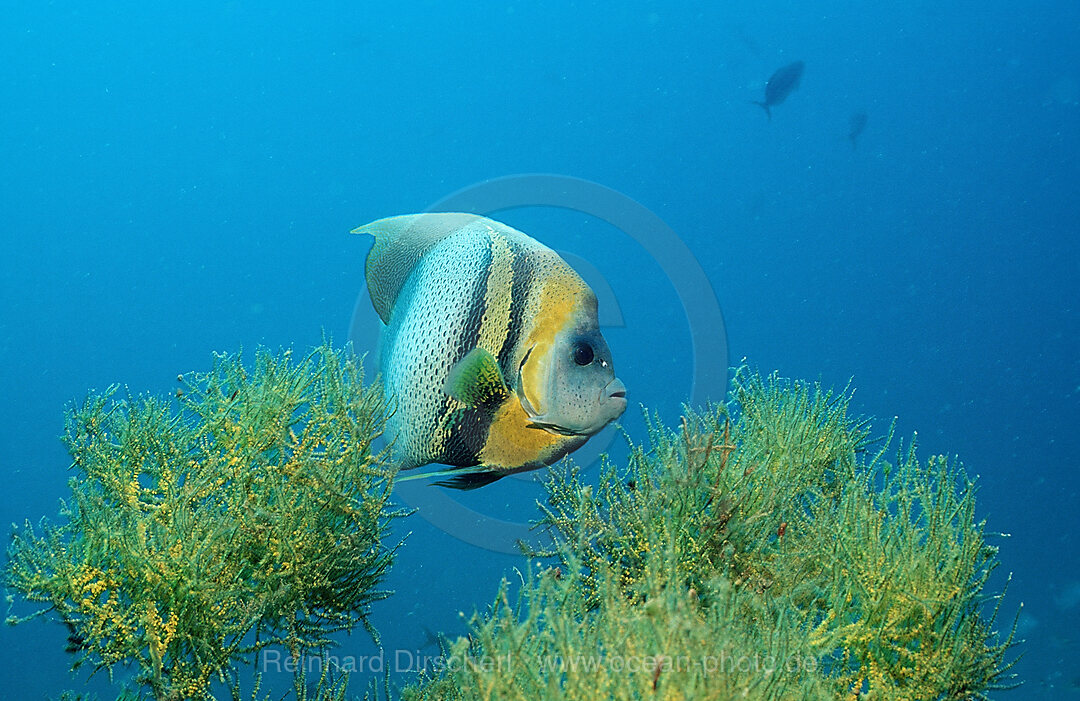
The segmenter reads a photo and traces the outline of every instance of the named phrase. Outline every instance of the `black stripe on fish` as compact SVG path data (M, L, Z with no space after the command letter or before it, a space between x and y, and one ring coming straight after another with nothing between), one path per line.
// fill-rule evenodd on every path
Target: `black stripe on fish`
M524 315L533 283L531 267L520 246L511 246L512 285L510 290L511 300L508 323L505 336L496 357L505 381L509 384L515 382L519 369L514 363L514 352L522 332Z

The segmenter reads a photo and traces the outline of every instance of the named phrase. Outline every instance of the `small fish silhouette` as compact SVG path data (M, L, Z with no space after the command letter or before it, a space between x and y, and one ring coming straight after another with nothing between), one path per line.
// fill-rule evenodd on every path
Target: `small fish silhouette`
M850 117L848 137L851 143L853 151L857 148L857 141L859 137L865 129L868 117L865 111L860 110L853 113Z
M765 101L752 103L762 107L771 121L771 107L782 103L794 89L798 88L803 74L805 65L803 61L797 61L780 68L774 72L767 82L765 89Z

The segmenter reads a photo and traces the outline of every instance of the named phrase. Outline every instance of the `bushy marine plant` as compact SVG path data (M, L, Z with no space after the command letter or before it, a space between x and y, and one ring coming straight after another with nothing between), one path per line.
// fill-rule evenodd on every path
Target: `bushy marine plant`
M711 604L705 607L695 590L671 586L677 558L671 550L654 556L638 581L638 594L648 598L637 600L626 597L614 569L592 581L592 587L584 587L582 578L563 568L572 565L572 559L524 580L513 603L505 580L487 613L473 617L469 636L459 639L444 650L441 667L404 690L402 701L431 701L489 699L607 699L694 700L750 698L802 699L818 701L829 696L831 689L815 671L816 659L785 631L768 608L720 578L710 590Z
M390 505L391 473L371 447L384 426L385 406L379 386L364 386L360 362L325 344L295 363L289 350L276 355L261 349L248 370L237 355L217 355L213 371L184 375L178 393L180 412L159 398L120 398L115 386L68 411L64 439L73 459L70 500L61 504L61 522L20 527L13 533L4 574L6 587L45 607L23 618L8 616L9 624L50 613L67 626L80 663L110 670L118 663L137 665L137 681L157 699L209 698L212 682L225 682L239 696L238 666L268 646L282 646L295 656L330 646L332 633L363 625L376 637L368 621L371 604L389 594L379 589L396 549L383 543L390 519L399 513Z
M648 445L633 447L628 469L621 471L606 463L599 486L587 485L573 468L552 471L542 522L556 535L558 567L522 585L517 607L508 605L504 587L488 614L474 618L472 633L449 652L456 665L408 690L411 698L787 699L791 698L968 699L1014 684L1006 656L1014 637L993 631L1001 596L987 597L984 587L997 564L997 548L986 543L984 523L974 520L974 485L955 462L939 456L920 464L913 443L897 449L895 463L887 460L892 433L872 452L868 422L848 416L850 394L741 370L736 374L733 401L699 413L687 409L679 430L668 431L650 417Z

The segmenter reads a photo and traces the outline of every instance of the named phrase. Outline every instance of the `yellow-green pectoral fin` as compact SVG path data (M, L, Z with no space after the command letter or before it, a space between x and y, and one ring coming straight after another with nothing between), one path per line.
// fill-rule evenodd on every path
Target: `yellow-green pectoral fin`
M493 355L485 349L476 347L452 367L444 387L445 393L472 408L495 406L502 401L510 394L497 361Z

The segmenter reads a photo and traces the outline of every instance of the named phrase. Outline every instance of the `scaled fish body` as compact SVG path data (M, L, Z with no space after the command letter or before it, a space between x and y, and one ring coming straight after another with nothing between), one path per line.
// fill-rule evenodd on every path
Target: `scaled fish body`
M780 68L773 73L766 85L764 102L753 102L762 107L771 121L771 107L782 103L792 91L799 87L805 65L803 61L797 61Z
M380 352L384 388L395 409L387 425L395 462L403 470L435 462L470 469L436 484L465 489L480 487L507 474L547 466L585 443L587 439L622 414L626 406L625 387L614 375L610 351L598 328L596 296L580 277L555 252L509 226L473 214L409 214L380 220L353 230L376 237L365 268L372 304L384 323Z

